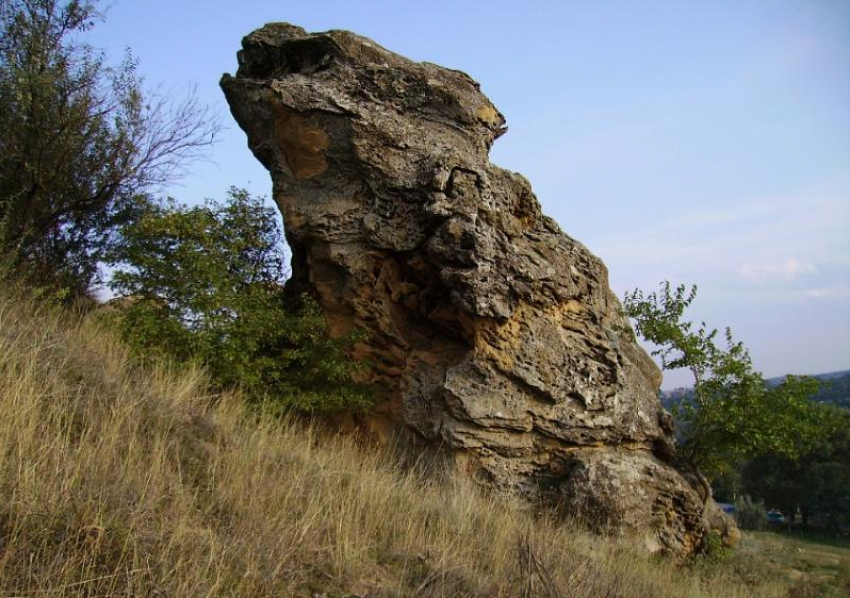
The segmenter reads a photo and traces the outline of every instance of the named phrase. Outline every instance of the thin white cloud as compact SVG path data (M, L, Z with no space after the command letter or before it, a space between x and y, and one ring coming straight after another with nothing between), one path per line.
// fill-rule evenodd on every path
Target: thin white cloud
M590 247L608 264L614 286L653 286L661 279L677 280L744 292L774 288L781 290L834 287L850 281L850 200L839 193L810 197L791 197L766 201L743 201L734 207L721 207L674 215L649 227L590 241Z
M778 281L791 282L807 274L817 273L816 267L810 263L803 262L795 257L789 257L777 262L746 262L741 265L738 270L739 275L746 281L761 283Z
M831 299L845 299L850 298L850 287L836 287L832 288L825 288L805 289L799 292L800 296L807 299L822 299L826 300Z

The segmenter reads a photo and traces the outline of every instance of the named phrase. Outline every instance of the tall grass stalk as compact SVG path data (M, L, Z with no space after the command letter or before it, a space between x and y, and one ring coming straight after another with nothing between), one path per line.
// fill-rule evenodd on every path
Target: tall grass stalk
M330 436L301 423L276 419L245 410L238 395L210 396L202 371L171 372L167 367L139 367L122 344L94 323L0 295L0 597L143 596L205 597L228 596L408 596L726 598L782 595L778 586L743 587L720 574L710 576L650 560L633 550L627 539L594 537L561 522L534 515L517 503L490 498L462 479L428 479L412 468L402 468L385 449L364 447L351 437Z

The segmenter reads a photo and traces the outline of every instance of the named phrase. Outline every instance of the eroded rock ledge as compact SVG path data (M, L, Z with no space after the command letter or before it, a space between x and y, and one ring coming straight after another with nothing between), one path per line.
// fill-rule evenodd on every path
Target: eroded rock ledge
M366 328L373 338L359 352L375 365L373 376L392 390L392 396L367 422L379 435L397 434L438 447L461 470L499 490L557 502L614 529L640 534L649 550L686 554L700 548L709 527L698 492L672 464L671 428L656 396L661 373L636 342L609 287L605 265L543 214L527 180L489 163L488 151L505 129L505 120L470 77L461 72L403 58L354 33L339 31L311 34L287 23L269 24L244 38L236 76L224 75L221 84L235 118L247 134L250 148L271 174L293 256L292 286L315 293L337 331Z

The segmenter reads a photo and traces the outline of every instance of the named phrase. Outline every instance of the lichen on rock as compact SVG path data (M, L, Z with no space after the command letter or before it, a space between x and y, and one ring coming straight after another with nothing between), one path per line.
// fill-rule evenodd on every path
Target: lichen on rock
M247 134L251 150L270 172L293 258L291 286L315 294L336 332L362 327L371 339L358 348L358 356L373 362L372 377L391 390L390 398L362 423L379 435L392 435L438 449L460 470L500 491L556 503L610 528L640 535L649 550L684 555L701 547L710 527L698 490L675 466L671 431L657 397L661 373L637 343L608 284L606 266L544 214L526 178L490 164L488 153L495 139L505 132L505 119L467 74L428 63L417 63L383 49L370 40L344 30L313 34L283 22L264 26L243 39L237 76L224 75L221 83L235 119Z

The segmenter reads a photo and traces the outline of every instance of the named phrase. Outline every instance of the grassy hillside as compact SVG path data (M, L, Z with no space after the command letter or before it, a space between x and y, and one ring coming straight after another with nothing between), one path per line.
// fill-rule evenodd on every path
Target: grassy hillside
M119 596L197 597L228 596L485 596L651 598L797 596L785 580L737 575L733 566L682 568L633 553L627 539L601 539L528 512L515 503L495 501L459 480L432 480L393 461L385 451L357 445L351 438L325 436L308 427L245 413L237 396L209 396L201 372L176 373L134 365L123 346L91 322L40 310L0 296L0 597Z
M821 403L828 403L843 407L850 408L850 369L835 372L812 375L811 376L819 381L821 385L817 393L811 396L811 400ZM673 391L662 391L660 396L663 406L668 409L681 403L684 398L693 398L693 388L686 388ZM785 380L786 376L781 376L765 380L770 386L778 386Z
M766 579L780 580L789 586L789 598L847 598L850 594L850 541L846 540L820 538L816 541L795 536L794 532L779 533L769 530L768 532L746 532L739 548L731 559L723 565L726 570L744 581Z

